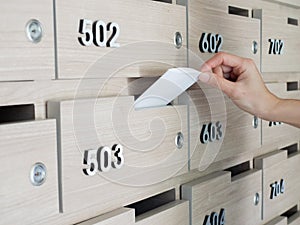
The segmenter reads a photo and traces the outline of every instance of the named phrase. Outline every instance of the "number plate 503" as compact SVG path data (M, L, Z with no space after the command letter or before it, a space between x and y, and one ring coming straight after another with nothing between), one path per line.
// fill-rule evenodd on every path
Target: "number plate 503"
M88 168L83 168L83 173L88 176L92 176L96 174L97 171L102 172L107 172L111 170L109 169L120 169L123 165L124 163L123 148L120 144L116 144L111 148L104 146L97 149L85 150L84 155L83 164L88 166Z

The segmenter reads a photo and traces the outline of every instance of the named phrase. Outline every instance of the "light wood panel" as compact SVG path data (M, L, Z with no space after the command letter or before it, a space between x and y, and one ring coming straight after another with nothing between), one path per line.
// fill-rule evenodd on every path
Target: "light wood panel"
M264 225L287 225L287 218L282 216L278 216L280 217L277 217L269 222Z
M173 225L189 225L189 206L188 201L177 200L168 204L167 204L136 217L136 225L166 225L164 224Z
M265 0L268 1L272 2L286 5L300 9L298 8L300 8L300 4L298 0L283 0L285 1L281 0Z
M277 216L285 212L298 203L298 199L300 199L299 192L300 185L298 173L299 169L299 165L300 155L298 152L288 156L286 151L281 150L277 150L266 154L259 157L255 158L255 168L262 169L263 178L262 182L263 194L263 216L264 220L268 220ZM275 182L279 183L282 178L284 181L284 192L275 197L271 198L271 192L272 190L271 185Z
M99 211L106 211L121 204L125 205L135 201L142 197L147 197L147 189L143 190L147 186L161 182L170 178L187 172L188 151L187 126L187 115L186 106L172 106L134 111L133 106L133 97L118 97L50 102L48 104L48 118L56 118L58 122L59 144L59 150L61 157L62 197L61 208L65 213L70 213L89 207ZM106 173L102 172L92 177L84 175L83 154L85 150L94 149L104 146L111 147L115 144L121 144L124 148L125 165L120 169L112 169ZM182 132L185 137L183 148L177 149L175 145L175 139L178 132ZM87 199L83 203L82 199Z
M187 91L186 95L179 96L179 102L182 104L187 104L189 110L190 154L190 168L204 170L209 166L214 167L220 167L217 169L224 169L233 165L234 160L241 162L246 161L252 157L255 150L260 147L260 124L258 120L258 128L253 128L253 121L254 117L249 114L244 112L232 103L231 100L224 96L219 90L202 85L202 87L197 89ZM222 136L219 140L209 141L206 143L202 143L200 137L203 130L203 125L212 122L216 123L218 120L222 126L221 130Z
M260 21L252 18L228 14L228 7L231 6L239 7L238 3L232 5L230 1L217 1L191 0L189 3L188 12L189 20L189 47L191 51L189 57L189 65L198 69L202 60L205 61L214 55L211 53L202 53L199 48L199 43L202 33L211 33L223 35L223 44L221 48L221 51L227 52L238 55L242 57L252 58L258 67L260 66L260 53L259 55L260 47L259 43L260 41ZM258 50L255 55L252 51L252 45L254 40L258 43ZM251 15L251 8L243 8L249 11L249 15ZM245 4L240 2L241 5Z
M190 225L201 225L205 223L206 216L211 215L212 211L219 213L221 209L225 210L225 222L232 225L239 224L252 225L261 223L261 203L255 206L253 201L256 193L261 194L261 171L253 170L238 175L232 178L230 176L230 172L221 171L193 181L182 186L182 198L190 201L190 210L191 216Z
M134 209L122 208L120 208L108 213L95 217L91 219L77 224L78 225L113 225L122 223L122 225L133 225L134 223L135 218L134 217Z
M55 120L43 120L36 121L2 124L0 126L0 161L1 167L0 176L1 180L0 191L0 211L1 217L0 224L6 225L9 224L24 225L41 224L42 220L58 215L59 211L58 206L57 170L56 145L56 133ZM47 172L45 182L40 186L32 186L30 179L30 172L33 165L38 162L43 163L46 167Z
M296 225L300 223L300 215L299 211L293 215L292 216L288 218L288 225Z
M176 32L181 32L183 40L183 46L186 46L186 10L185 6L173 4L168 4L156 1L144 0L134 0L125 2L120 0L90 1L60 0L56 2L57 28L58 62L58 77L63 79L78 78L105 78L111 76L124 76L128 77L153 76L157 76L162 74L161 67L185 66L187 63L186 50L184 47L177 49L174 45L174 36ZM88 19L94 21L101 20L107 24L111 22L117 23L120 28L120 34L116 42L120 44L120 48L97 47L93 44L87 47L80 44L77 37L84 37L84 34L78 33L80 19Z
M298 50L300 47L300 39L299 41L300 28L298 24L297 26L288 24L288 18L291 18L299 20L299 11L295 9L293 10L290 8L278 5L277 7L273 4L273 8L265 8L261 10L254 10L254 17L261 19L261 34L262 36L261 43L262 61L261 72L300 72L299 60L300 62L300 56ZM275 39L284 41L284 46L281 54L269 54L270 44L269 39Z
M0 47L1 51L0 56L0 81L31 80L51 79L55 77L54 54L53 11L53 3L51 0L47 0L42 2L35 0L26 0L21 3L16 0L2 2L0 12L0 21L3 21L0 25L0 37L1 35ZM34 19L39 20L42 25L43 35L42 40L38 43L31 43L27 37L26 30L26 26L29 20Z

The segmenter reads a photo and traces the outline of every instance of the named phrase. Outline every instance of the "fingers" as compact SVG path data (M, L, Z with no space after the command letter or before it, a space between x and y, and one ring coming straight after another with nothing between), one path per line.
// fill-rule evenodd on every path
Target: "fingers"
M230 78L230 75L233 69L232 68L232 67L220 65L221 66L218 66L214 68L212 68L212 72L216 74L221 77L225 77L226 79Z
M206 83L211 86L218 88L223 91L226 95L230 97L235 87L235 83L232 82L227 80L224 78L218 75L210 72L200 73L199 80L202 81L204 83Z

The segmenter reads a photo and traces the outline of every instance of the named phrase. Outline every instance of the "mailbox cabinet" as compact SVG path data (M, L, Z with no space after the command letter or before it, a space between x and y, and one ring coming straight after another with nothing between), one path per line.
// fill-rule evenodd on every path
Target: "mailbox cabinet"
M53 12L53 1L49 0L44 1L30 0L22 1L22 4L16 0L6 1L1 3L0 14L0 18L1 22L0 27L0 33L1 39L0 46L1 50L0 55L0 81L37 80L49 80L55 78L54 51Z
M93 1L87 0L82 1L70 0L66 1L60 0L56 2L57 38L58 64L58 78L62 79L83 78L94 78L127 77L154 76L162 75L166 68L177 66L187 66L186 47L186 6L149 0L134 0L130 1L112 0Z
M179 103L188 105L189 113L190 151L190 169L198 169L203 171L210 166L219 170L230 167L234 164L242 162L252 158L254 151L260 147L260 128L259 130L260 121L249 114L244 112L234 105L231 100L223 95L219 90L200 84L202 86L194 87L179 98Z
M199 64L212 57L214 53L222 51L253 59L258 67L260 66L260 21L257 19L251 18L252 9L246 8L242 8L236 5L232 5L227 1L218 1L192 0L189 3L188 11L189 33L189 65L195 68L199 68Z
M261 202L257 200L262 193L261 184L261 176L262 174L260 170L252 170L245 172L231 178L230 172L224 171L217 172L193 181L182 186L182 198L190 201L190 225L199 225L208 224L212 221L226 221L226 224L238 225L239 224L261 224Z
M298 23L300 18L299 15L299 10L274 4L270 4L270 8L264 9L258 9L253 11L253 15L261 20L261 42L262 62L261 71L265 73L266 72L300 72L300 67L299 63L300 59L299 49L300 43L299 37L300 33L300 28Z
M27 225L38 224L42 224L59 213L58 204L57 175L56 140L56 133L55 120L43 120L39 121L35 121L0 124L0 159L1 169L0 176L1 180L0 191L0 195L1 199L0 203L1 225L14 224Z
M188 172L187 164L188 160L187 115L186 106L170 106L159 108L146 109L135 111L133 107L133 96L121 96L94 99L69 100L54 102L48 102L48 117L57 119L58 125L58 140L59 152L61 159L60 165L61 179L61 209L65 214L90 207L101 212L116 208L121 204L125 205L147 195L151 185L157 184L175 176Z
M287 211L291 208L298 204L299 198L300 200L299 187L300 183L298 174L299 170L299 165L300 155L298 151L288 155L288 150L278 150L258 157L254 159L255 168L262 170L263 178L262 176L263 204L263 219L266 221L275 217L282 214Z

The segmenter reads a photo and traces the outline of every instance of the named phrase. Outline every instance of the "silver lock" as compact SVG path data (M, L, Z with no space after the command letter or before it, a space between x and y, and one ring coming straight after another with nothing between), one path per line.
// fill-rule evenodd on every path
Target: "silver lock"
M174 36L174 44L177 49L180 49L182 46L183 42L183 38L180 32L176 32Z
M181 149L183 147L184 143L184 134L183 136L182 132L178 132L175 139L175 144L178 149Z
M43 31L41 23L37 20L35 19L33 19L29 21L26 26L26 31L27 37L31 42L36 43L40 42L42 38L43 34Z
M252 51L255 55L257 53L258 49L258 43L255 41L253 41L252 46Z
M257 116L254 116L253 120L252 124L253 122L252 126L256 129L258 126L259 121L258 120Z
M257 206L258 205L260 201L260 197L259 193L256 193L254 196L254 205Z
M31 169L30 174L30 180L32 184L32 185L36 186L40 186L41 185L45 182L46 178L47 172L45 165L42 163L35 163Z

